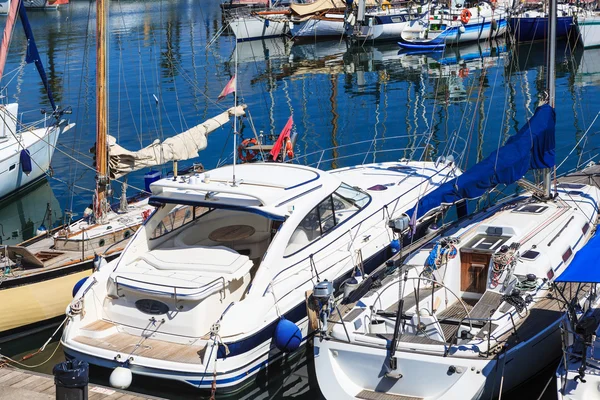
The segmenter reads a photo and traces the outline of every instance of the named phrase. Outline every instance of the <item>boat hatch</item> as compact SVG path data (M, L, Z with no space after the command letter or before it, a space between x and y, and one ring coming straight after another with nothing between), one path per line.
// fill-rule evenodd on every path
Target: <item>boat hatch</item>
M510 239L510 236L502 236L502 228L492 228L498 230L500 234L496 234L494 230L490 231L489 227L485 234L479 234L474 237L468 244L462 248L465 250L472 250L480 252L496 252L504 244Z
M544 211L548 209L548 206L537 204L529 204L521 206L513 210L513 212L523 213L536 214L540 214L544 212Z
M522 259L530 261L534 260L538 257L540 253L538 251L530 250L525 251L520 257Z
M558 184L558 187L566 189L570 189L577 190L582 189L587 185L581 184L571 183L567 183L563 182Z

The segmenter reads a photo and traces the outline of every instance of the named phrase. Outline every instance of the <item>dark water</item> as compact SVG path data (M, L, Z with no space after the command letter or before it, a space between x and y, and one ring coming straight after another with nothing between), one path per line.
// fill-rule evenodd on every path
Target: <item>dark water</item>
M280 38L238 45L238 95L248 105L254 125L266 135L277 135L292 113L299 136L295 154L315 163L322 155L311 153L336 146L336 150L324 152L320 167L329 168L370 161L455 155L464 168L472 165L493 150L525 122L545 93L544 43L511 46L502 41L470 45L430 54L402 54L394 43L350 48L342 41L291 43ZM110 132L122 146L134 150L194 126L234 105L232 96L217 104L216 97L234 73L234 38L224 33L207 46L222 26L217 0L142 1L113 1L110 7ZM95 115L95 3L75 1L58 12L31 12L30 18L42 58L59 105L73 107L72 121L77 123L76 128L62 136L52 164L55 177L26 194L0 205L0 233L4 242L17 242L31 234L44 218L45 203L51 203L53 221L61 220L65 210L80 212L90 203L94 177L89 149L94 145ZM559 41L557 68L557 163L561 163L589 129L587 135L560 168L559 173L573 169L596 155L599 143L598 124L591 125L599 110L600 48L584 51ZM26 49L24 35L19 26L14 35L3 82L9 101L19 101L24 122L39 118L39 109L49 106L34 66L23 64ZM319 398L319 393L311 376L310 361L298 356L283 365L273 366L250 388L236 398ZM196 160L210 168L231 155L232 129L227 126L209 136L209 148ZM168 397L197 397L197 393L163 383L136 380L134 389ZM26 354L46 340L50 331L2 346L3 354ZM536 399L551 375L552 368L524 393ZM143 170L128 177L130 186L142 187ZM106 382L107 372L92 370L94 381ZM40 356L29 361L33 364L43 360L54 349L50 347ZM60 357L60 352L43 370L47 372ZM250 138L250 125L245 123L246 136ZM371 146L373 138L381 140Z

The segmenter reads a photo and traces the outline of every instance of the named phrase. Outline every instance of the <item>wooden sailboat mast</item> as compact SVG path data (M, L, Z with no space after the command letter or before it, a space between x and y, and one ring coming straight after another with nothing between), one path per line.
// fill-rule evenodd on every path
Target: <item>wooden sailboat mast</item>
M108 44L107 26L108 14L108 0L96 0L96 9L97 13L96 18L96 157L97 187L96 208L97 217L101 218L104 213L104 205L106 201L106 194L108 181L107 158L107 131L108 127L107 100L107 62L106 60Z

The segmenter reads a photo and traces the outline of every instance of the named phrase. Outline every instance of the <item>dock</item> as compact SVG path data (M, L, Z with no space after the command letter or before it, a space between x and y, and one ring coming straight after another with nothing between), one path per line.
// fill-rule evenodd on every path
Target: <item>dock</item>
M18 399L39 400L55 400L56 396L55 392L54 377L49 375L17 369L12 367L4 367L0 369L0 400L14 400ZM159 398L92 384L88 385L88 400L157 400Z

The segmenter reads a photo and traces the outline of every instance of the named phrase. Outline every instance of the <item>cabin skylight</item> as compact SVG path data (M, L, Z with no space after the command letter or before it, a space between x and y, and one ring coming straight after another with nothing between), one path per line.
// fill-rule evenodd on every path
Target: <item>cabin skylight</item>
M478 251L494 252L500 249L500 247L510 239L510 236L504 236L485 234L477 234L463 249L480 250Z
M564 182L558 184L558 187L566 189L571 189L575 190L582 189L587 185L582 184L570 183L564 183Z
M529 204L518 207L512 211L514 212L523 213L536 214L540 214L544 212L548 207L544 205L538 204Z
M534 260L538 257L540 253L537 251L531 250L527 250L527 251L522 254L521 254L520 258L530 261Z

